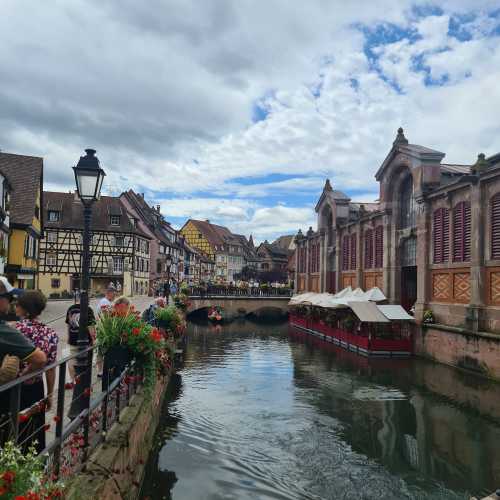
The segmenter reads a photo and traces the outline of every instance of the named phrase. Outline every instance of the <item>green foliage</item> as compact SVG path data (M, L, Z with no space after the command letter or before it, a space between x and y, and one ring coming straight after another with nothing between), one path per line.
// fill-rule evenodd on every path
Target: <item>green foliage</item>
M7 500L13 500L17 498L48 499L62 498L62 494L63 484L49 481L45 476L45 471L44 464L41 457L37 456L34 447L30 448L24 455L20 448L12 442L7 442L0 450L0 498Z
M428 309L429 310L425 310L423 314L423 322L426 323L435 323L435 318L434 318L432 310Z

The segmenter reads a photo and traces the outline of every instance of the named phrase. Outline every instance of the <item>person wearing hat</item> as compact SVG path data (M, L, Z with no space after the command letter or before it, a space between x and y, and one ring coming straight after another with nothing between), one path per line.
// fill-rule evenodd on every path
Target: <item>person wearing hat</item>
M18 374L19 360L23 361L25 367L23 370L23 374L40 369L46 364L47 358L44 352L40 349L36 347L19 331L8 325L3 318L8 314L13 296L14 289L5 277L0 276L0 385L14 379ZM0 392L0 447L9 437L9 426L2 424L9 419L8 411L9 413L10 390Z
M112 307L115 297L116 289L112 282L107 287L105 292L105 296L98 302L97 310L97 314L99 315L102 309L108 308Z

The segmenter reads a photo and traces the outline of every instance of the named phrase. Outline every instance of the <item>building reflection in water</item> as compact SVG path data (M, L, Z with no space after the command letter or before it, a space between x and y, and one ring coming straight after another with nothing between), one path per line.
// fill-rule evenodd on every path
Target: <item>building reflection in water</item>
M296 331L292 331L291 336L296 342L292 351L295 367L295 378L298 385L322 386L321 397L316 403L320 409L343 423L343 437L355 450L379 461L393 473L403 476L412 475L413 470L454 490L487 492L496 489L500 476L500 384L456 371L450 367L419 359L369 359ZM330 381L337 374L342 373L342 384L346 381L345 372L352 374L350 395Z

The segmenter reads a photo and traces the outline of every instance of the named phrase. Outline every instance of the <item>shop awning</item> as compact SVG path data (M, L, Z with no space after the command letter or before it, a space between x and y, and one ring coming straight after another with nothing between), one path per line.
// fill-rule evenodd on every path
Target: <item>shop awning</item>
M384 316L391 320L413 320L414 318L406 312L404 308L400 305L377 305L377 307Z
M388 323L389 319L383 314L381 312L375 304L371 302L353 301L349 301L348 305L359 319L363 322L382 323Z

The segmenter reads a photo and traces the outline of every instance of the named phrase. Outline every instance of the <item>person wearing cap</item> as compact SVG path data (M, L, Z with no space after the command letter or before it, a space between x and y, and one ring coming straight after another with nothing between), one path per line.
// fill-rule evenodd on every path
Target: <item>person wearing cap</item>
M19 331L8 325L2 318L8 314L13 296L14 289L5 277L0 277L0 366L3 366L6 361L9 361L9 357L15 357L20 359L24 364L23 374L40 369L46 364L47 358L44 352L40 349L36 347ZM3 425L5 421L9 419L8 411L9 413L10 390L0 392L0 447L9 437L10 426ZM9 378L13 379L18 373L10 373ZM2 377L2 382L7 382L4 377Z
M111 282L107 287L105 292L105 296L98 302L97 310L97 314L99 315L102 309L111 307L115 298L116 288Z

